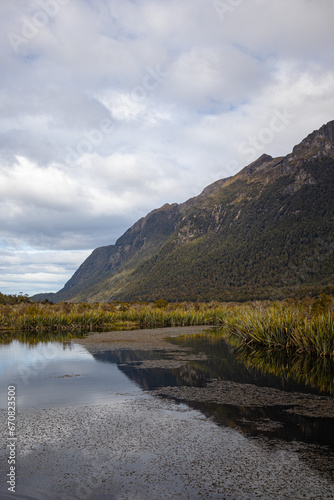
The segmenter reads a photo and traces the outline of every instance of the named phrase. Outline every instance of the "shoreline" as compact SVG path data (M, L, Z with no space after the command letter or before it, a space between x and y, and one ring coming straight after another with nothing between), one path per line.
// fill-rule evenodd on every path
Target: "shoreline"
M208 325L198 326L185 326L137 329L127 330L121 330L105 332L90 332L87 337L73 340L76 343L89 347L89 349L96 349L97 352L104 350L108 347L115 349L124 349L126 348L136 350L157 350L180 351L181 348L173 344L169 343L167 337L175 337L190 334L198 334L202 333L215 327Z

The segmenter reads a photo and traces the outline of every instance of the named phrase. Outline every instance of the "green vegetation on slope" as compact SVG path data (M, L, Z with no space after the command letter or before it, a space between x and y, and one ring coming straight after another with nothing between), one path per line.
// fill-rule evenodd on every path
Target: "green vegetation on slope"
M199 195L182 204L164 205L138 221L113 245L96 249L80 267L62 290L53 295L43 295L55 302L67 300L75 302L106 302L118 300L133 301L153 301L163 296L170 301L245 301L257 299L280 299L334 292L334 120L312 133L298 145L286 157L274 158L264 155L232 177L212 184Z
M148 258L127 276L125 281L117 282L117 276L104 281L96 297L100 300L107 300L107 294L113 298L125 300L154 300L162 295L169 300L228 300L281 299L287 296L303 296L312 293L317 294L320 287L327 287L327 292L334 290L334 233L333 229L334 203L333 160L326 159L308 164L303 169L315 179L315 184L303 184L292 195L290 189L294 184L295 176L285 175L266 185L257 182L237 181L196 205L190 208L171 236L157 254ZM192 234L186 242L182 241L182 234Z

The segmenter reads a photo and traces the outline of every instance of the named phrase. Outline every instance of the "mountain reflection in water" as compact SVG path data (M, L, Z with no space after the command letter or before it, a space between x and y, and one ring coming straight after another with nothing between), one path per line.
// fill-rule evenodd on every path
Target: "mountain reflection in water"
M46 390L48 384L66 384L67 390L81 390L76 394L68 393L67 398L82 400L78 397L87 393L85 401L96 400L98 391L99 401L108 400L120 370L129 384L122 383L122 393L139 386L143 390L182 402L212 418L219 424L237 429L245 434L253 436L266 436L271 439L319 444L334 449L333 418L327 418L323 412L323 404L332 405L333 398L334 362L329 359L314 359L303 356L288 357L284 351L256 350L229 344L216 330L202 334L168 338L169 342L180 348L176 350L154 350L112 349L91 353L88 346L80 348L80 353L86 353L94 363L89 365L89 376L70 378L47 378L45 373L56 365L51 363L32 378L33 383L25 389L26 396L33 399L32 388ZM36 335L13 332L1 332L0 339L4 349L15 339L26 345L26 350L36 350L36 356L43 347L42 342L60 342L67 350L76 345L73 334L65 332L54 334L50 332ZM321 398L313 404L321 409L317 416L296 410L300 400L296 401L295 394L304 398L303 411L307 405L309 395ZM251 392L255 388L262 401L246 401L243 390ZM218 402L209 395L214 384L221 396ZM284 395L283 402L276 398L273 389L278 390ZM88 369L80 365L75 373L85 375ZM233 398L225 397L225 387L229 387ZM268 388L272 395L266 399L261 396ZM50 375L65 375L73 372L64 370ZM62 362L61 349L57 348L58 364ZM108 371L106 364L113 364ZM134 387L129 381L136 382Z
M249 347L227 339L220 335L219 330L212 330L211 333L170 338L169 341L178 345L191 348L196 352L200 351L206 354L210 360L197 364L198 368L204 370L212 378L231 380L242 383L251 383L256 385L273 387L287 391L295 391L311 393L332 395L334 391L334 360L327 358L320 358L303 355L288 355L284 350L271 350Z
M251 354L244 350L236 350L223 338L213 333L169 338L169 342L188 349L187 354L206 354L207 360L191 360L191 355L187 362L176 368L170 368L152 364L152 360L174 360L175 353L164 351L140 351L121 349L92 354L99 361L116 363L120 370L145 390L152 391L166 397L170 397L200 411L208 417L213 417L218 424L237 429L245 434L256 437L261 435L269 438L292 442L296 441L322 445L334 449L333 418L320 418L294 413L294 394L315 395L324 395L328 398L332 389L333 371L333 364L330 360L286 359L282 353L267 353L263 356L258 353ZM279 402L261 406L253 406L240 399L238 404L219 404L215 402L195 400L182 390L179 396L174 394L170 395L164 390L170 388L205 388L216 380L239 385L247 384L251 387L278 389L288 396L291 392L291 403L282 406ZM304 370L299 373L298 367Z

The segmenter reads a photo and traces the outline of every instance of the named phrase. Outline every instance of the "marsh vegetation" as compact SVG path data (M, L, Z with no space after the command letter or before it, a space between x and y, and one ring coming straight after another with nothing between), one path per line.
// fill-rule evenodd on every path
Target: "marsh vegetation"
M283 350L292 354L306 354L310 356L330 357L334 355L334 298L324 294L317 299L307 298L299 301L290 299L278 302L260 301L241 303L221 303L213 301L206 303L191 302L169 303L163 299L158 300L153 303L140 302L132 303L117 302L105 303L70 303L64 302L53 304L47 301L43 303L32 303L26 298L6 303L4 299L0 305L0 332L3 340L6 332L15 330L34 335L39 332L53 331L58 333L121 329L201 325L219 326L222 334L233 340L238 345L243 345L249 348L259 347L271 350Z

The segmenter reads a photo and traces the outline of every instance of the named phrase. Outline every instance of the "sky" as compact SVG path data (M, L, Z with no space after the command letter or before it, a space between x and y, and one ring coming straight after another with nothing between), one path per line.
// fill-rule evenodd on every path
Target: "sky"
M329 0L1 0L0 8L0 292L9 294L49 292L60 289L95 247L113 244L138 218L167 203L180 203L198 194L212 182L233 175L264 153L274 156L286 155L308 134L334 118L334 2Z

